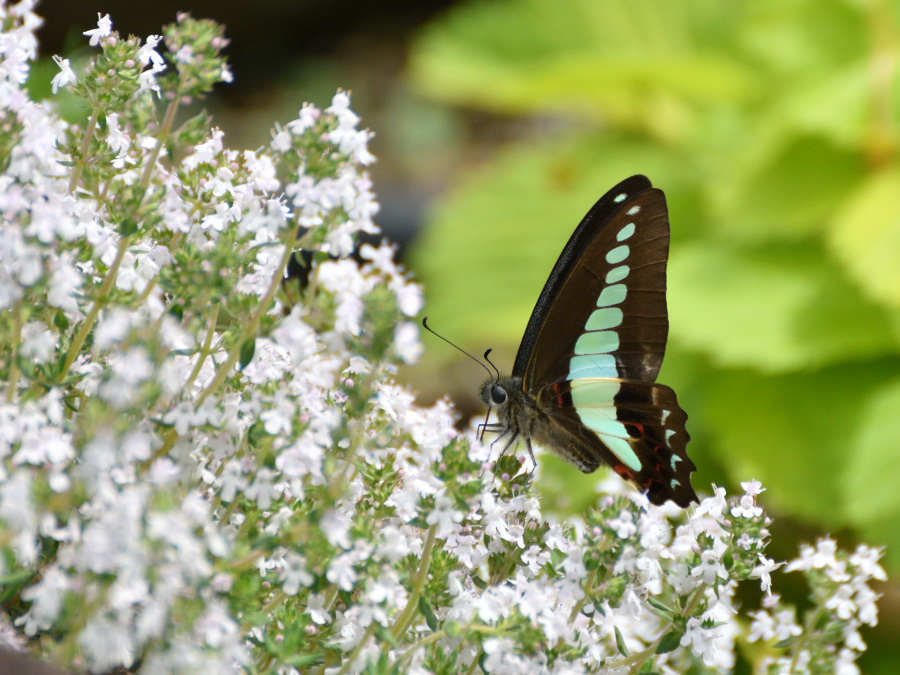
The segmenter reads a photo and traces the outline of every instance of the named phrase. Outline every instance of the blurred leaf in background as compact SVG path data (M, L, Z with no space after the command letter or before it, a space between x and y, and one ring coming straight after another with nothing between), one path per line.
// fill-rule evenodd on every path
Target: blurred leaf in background
M412 261L426 283L430 321L466 347L495 346L507 371L535 300L559 252L584 213L605 190L632 173L644 173L668 195L672 232L669 277L670 340L661 380L675 388L688 413L697 486L759 478L768 488L767 501L784 514L829 530L853 530L872 544L887 544L887 565L900 572L900 213L897 77L900 54L900 3L892 1L764 0L742 3L707 0L484 0L464 3L429 25L413 48L409 72L418 90L435 101L484 113L533 120L532 131L503 146L458 182L435 208ZM593 483L568 467L548 470L548 491L563 491L573 507L590 500Z

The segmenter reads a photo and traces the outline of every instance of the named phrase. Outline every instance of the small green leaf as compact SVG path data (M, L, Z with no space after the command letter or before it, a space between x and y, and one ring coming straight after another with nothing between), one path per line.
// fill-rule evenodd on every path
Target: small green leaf
M652 596L648 596L647 601L652 607L668 617L674 616L674 611L668 606L658 600Z
M384 641L393 647L397 646L397 643L392 634L389 628L380 624L376 624L375 629L375 635L380 639Z
M684 633L678 629L673 629L664 635L659 644L656 650L656 654L662 654L670 652L676 649L680 645L680 641Z
M255 350L255 338L250 338L241 345L239 362L241 370L242 369L247 366L252 360Z
M625 643L624 638L621 633L618 627L614 627L617 648L620 654L626 657L630 657L630 653Z
M423 596L420 596L418 602L418 607L419 611L425 619L427 624L432 631L437 631L439 628L439 624L431 606L427 599Z

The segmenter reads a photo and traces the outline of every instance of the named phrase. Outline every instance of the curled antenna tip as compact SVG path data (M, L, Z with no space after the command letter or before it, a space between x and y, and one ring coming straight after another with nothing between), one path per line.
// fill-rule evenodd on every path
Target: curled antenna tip
M489 354L492 352L492 348L488 348L484 353L483 357L488 364L493 368L496 373L497 380L499 380L500 374L498 369L489 358Z

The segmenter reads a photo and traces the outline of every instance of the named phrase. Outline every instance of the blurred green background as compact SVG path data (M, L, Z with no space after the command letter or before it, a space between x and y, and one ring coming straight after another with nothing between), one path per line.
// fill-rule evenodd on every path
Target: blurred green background
M408 245L404 260L425 285L430 324L473 353L493 346L500 370L509 370L529 313L561 248L587 209L613 184L634 173L644 173L667 194L672 230L669 276L670 340L660 380L673 387L689 417L695 488L705 495L713 482L736 492L741 481L757 478L768 488L762 499L776 518L771 553L780 560L796 555L798 542L829 533L848 547L859 541L886 546L888 573L900 578L900 106L900 0L478 0L435 2L262 2L243 16L248 4L181 2L173 7L226 22L237 83L210 103L230 146L255 147L266 143L272 120L289 121L304 99L326 105L337 86L353 90L353 107L376 132L374 184L384 207L379 222L390 236ZM420 391L422 403L449 393L467 415L481 412L476 396L483 371L428 335L424 360L401 374ZM594 499L597 475L587 476L545 455L540 460L545 509L575 512ZM896 672L894 636L900 628L900 586L883 584L880 627L863 633L871 648L861 663L862 672ZM67 43L81 45L80 31L93 27L96 5L84 6ZM175 13L164 7L153 25L113 23L122 32L153 33ZM128 17L126 3L112 2L103 10Z

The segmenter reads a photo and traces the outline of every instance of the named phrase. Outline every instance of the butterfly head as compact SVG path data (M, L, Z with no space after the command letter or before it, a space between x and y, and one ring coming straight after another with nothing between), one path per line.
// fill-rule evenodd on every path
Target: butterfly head
M524 401L524 394L521 377L510 377L504 378L497 376L483 382L480 392L481 401L488 407L488 419L492 410L496 413L499 422L493 430L494 425L488 425L486 418L485 429L504 432L510 426L518 428L518 413L527 408Z
M490 407L498 407L507 403L509 397L505 388L499 382L497 378L491 378L483 384L481 392L481 398L484 403Z

